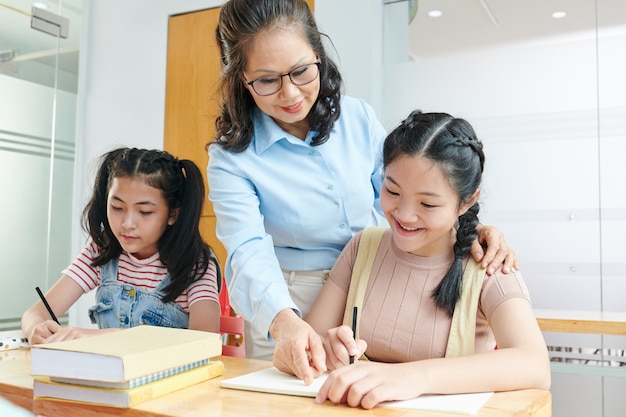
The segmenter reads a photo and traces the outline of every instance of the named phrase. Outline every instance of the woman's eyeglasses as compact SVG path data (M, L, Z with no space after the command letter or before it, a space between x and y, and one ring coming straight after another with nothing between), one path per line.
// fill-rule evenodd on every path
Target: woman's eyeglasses
M277 93L282 87L283 77L288 76L292 83L297 86L302 86L310 83L319 77L319 69L320 61L318 60L317 62L300 66L286 73L267 76L262 77L252 81L247 81L246 84L251 86L258 96L268 96Z

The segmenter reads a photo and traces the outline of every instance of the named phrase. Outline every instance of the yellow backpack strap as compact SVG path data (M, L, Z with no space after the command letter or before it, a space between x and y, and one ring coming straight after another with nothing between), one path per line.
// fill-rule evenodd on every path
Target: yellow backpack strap
M449 337L445 357L454 357L470 355L474 353L476 325L476 318L479 300L486 271L470 257L463 274L461 296L457 302L452 319Z
M387 228L381 227L370 227L363 230L360 240L350 283L343 320L343 324L351 326L354 308L356 306L360 312L363 303L364 296L371 272L374 260L376 256L381 238ZM359 331L358 332L361 313L357 317L355 338L358 339Z

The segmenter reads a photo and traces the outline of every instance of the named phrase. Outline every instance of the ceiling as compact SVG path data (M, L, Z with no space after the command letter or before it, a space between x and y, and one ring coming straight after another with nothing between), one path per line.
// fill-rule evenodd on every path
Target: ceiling
M56 83L60 88L72 91L76 90L80 38L82 22L82 8L83 0L0 0L0 74L12 76L52 87ZM31 28L31 16L33 3L50 12L69 19L68 39L60 38ZM54 69L57 63L60 70L57 78Z
M405 1L411 6L417 4L417 12L409 26L409 45L411 57L419 59L478 48L502 46L545 38L587 33L594 35L597 20L599 29L613 29L626 32L626 0L382 0L390 3ZM13 76L48 85L55 83L54 70L58 52L58 62L60 70L59 87L74 91L77 77L83 0L36 0L48 10L69 19L69 38L60 39L30 28L30 16L33 1L24 0L0 0L0 58L8 52L13 55L12 59L0 63L0 73ZM567 13L566 17L559 19L551 18L552 12L563 11ZM428 17L427 12L438 9L443 14L437 18Z
M499 46L532 41L542 38L555 38L588 33L593 36L597 26L601 29L613 28L626 33L626 0L417 0L418 8L417 13L409 26L409 42L411 55L416 59L458 52L462 50ZM439 10L443 14L435 19L427 15L430 10ZM552 14L559 11L566 12L566 16L559 19L552 18Z

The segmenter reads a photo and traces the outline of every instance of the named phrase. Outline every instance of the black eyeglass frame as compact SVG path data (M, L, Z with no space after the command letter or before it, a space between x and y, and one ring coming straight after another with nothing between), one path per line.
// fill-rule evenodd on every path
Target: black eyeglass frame
M309 84L314 81L319 77L320 73L320 66L321 62L318 58L315 62L307 64L302 65L295 68L288 72L281 74L275 74L271 76L277 76L280 81L280 85L276 91L268 94L260 94L255 87L254 83L264 78L267 78L268 76L263 76L251 81L246 81L246 84L252 87L256 94L260 96L269 96L278 93L282 89L283 83L283 77L288 76L290 80L294 85L299 86L303 86ZM312 65L317 65L317 73L316 77L309 81L305 83L298 83L293 80L291 74L305 67L311 66Z

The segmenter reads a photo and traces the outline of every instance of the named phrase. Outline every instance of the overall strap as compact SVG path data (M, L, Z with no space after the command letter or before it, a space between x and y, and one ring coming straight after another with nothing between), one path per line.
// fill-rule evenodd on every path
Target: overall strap
M445 357L455 357L473 354L475 345L476 319L480 294L486 271L470 256L463 275L462 282L461 296L456 304L451 325Z
M117 277L118 277L118 273L119 257L115 257L101 267L100 276L101 282L100 286L105 283L110 284L115 284L118 282Z
M381 238L384 233L389 228L381 227L368 227L362 231L358 249L352 274L346 302L346 308L344 313L343 324L350 326L352 325L353 307L357 306L360 311L363 304L364 296L370 276L374 260L376 256ZM357 314L355 338L359 339L359 325L361 314Z

